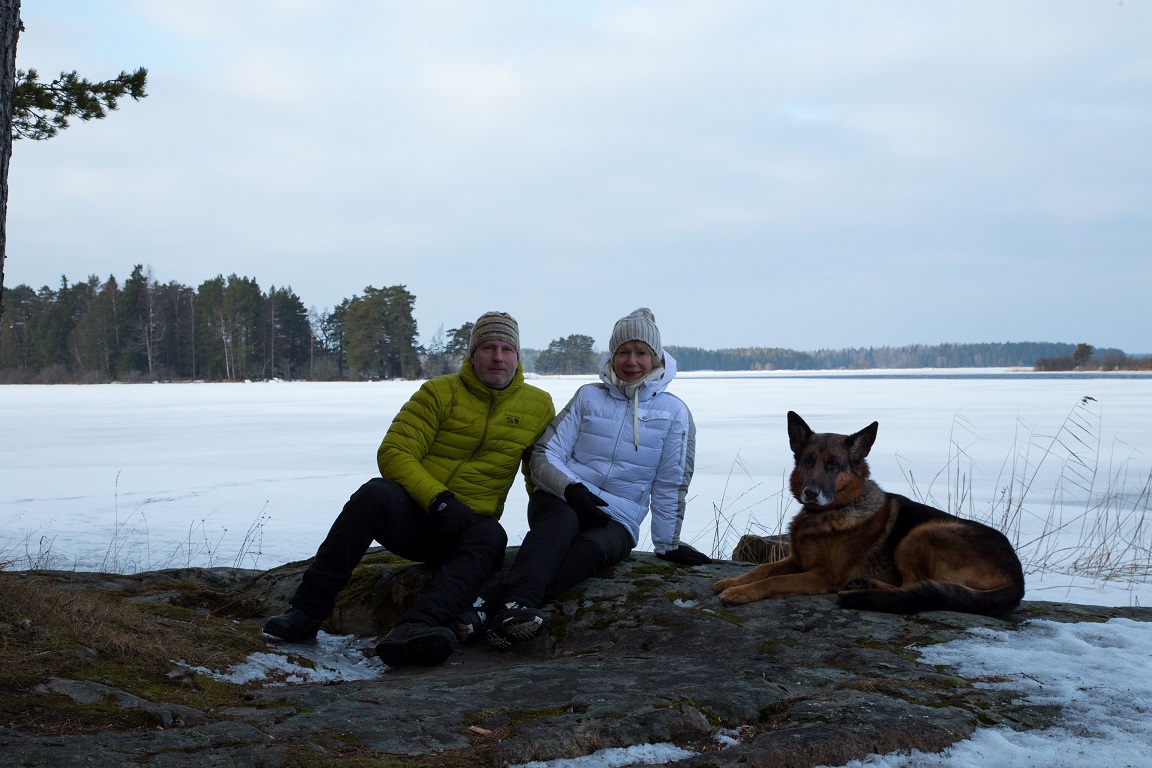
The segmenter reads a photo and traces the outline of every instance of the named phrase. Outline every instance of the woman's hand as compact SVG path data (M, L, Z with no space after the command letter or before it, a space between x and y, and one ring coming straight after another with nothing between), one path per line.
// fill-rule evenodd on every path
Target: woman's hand
M686 544L680 544L677 549L668 551L663 553L657 553L657 557L680 565L693 566L707 564L712 562L711 558Z
M576 513L582 529L607 525L611 518L609 514L601 507L607 507L607 502L592 492L582 483L571 483L564 489L564 498Z

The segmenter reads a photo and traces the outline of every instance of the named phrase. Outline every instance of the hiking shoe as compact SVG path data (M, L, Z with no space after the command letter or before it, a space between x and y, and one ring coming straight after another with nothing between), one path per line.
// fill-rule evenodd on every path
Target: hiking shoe
M305 643L314 642L322 621L295 608L289 608L286 612L269 618L262 629L264 633L291 643Z
M376 646L376 653L388 667L421 666L435 666L441 664L452 654L456 647L456 635L452 630L446 627L415 623L406 623L395 626Z
M513 642L529 640L535 637L543 626L546 617L542 611L522 605L516 602L508 602L492 619L486 633L486 638L490 645L503 649L510 648Z
M462 644L468 644L473 642L487 630L489 612L485 608L485 601L483 597L477 597L472 606L459 614L453 627L457 640Z

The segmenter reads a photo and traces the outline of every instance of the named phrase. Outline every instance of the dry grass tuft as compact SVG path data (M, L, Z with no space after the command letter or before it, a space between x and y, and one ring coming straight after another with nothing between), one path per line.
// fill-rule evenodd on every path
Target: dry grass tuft
M45 733L145 727L138 717L112 706L74 706L58 697L34 691L36 687L55 677L103 683L149 700L184 704L201 709L239 701L245 688L199 676L192 686L166 676L178 660L193 666L221 668L240 663L252 652L266 648L257 626L240 624L220 614L166 602L172 595L153 601L137 586L110 592L100 588L63 584L50 575L31 573L0 573L0 723L14 728ZM177 595L174 603L196 604L196 594Z
M1130 469L1136 452L1131 446L1115 445L1105 458L1100 442L1102 413L1097 401L1090 396L1079 399L1053 436L1031 434L1017 442L995 481L1000 493L986 506L977 506L971 484L973 461L955 440L949 465L937 476L948 476L946 504L940 505L928 491L925 501L958 515L975 519L1003 530L1015 546L1026 570L1084 576L1096 580L1144 581L1152 577L1152 474L1132 477ZM1043 471L1056 478L1049 487L1040 480Z

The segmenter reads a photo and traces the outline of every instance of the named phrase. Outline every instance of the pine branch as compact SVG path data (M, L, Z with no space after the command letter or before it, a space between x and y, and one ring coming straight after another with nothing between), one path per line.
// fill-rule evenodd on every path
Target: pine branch
M38 72L33 69L17 71L14 99L12 133L14 139L47 140L69 126L69 120L74 117L84 121L104 118L108 112L116 110L120 99L126 95L137 101L145 97L147 70L142 67L131 73L123 72L115 79L94 83L79 76L77 72L64 73L49 83L40 82Z

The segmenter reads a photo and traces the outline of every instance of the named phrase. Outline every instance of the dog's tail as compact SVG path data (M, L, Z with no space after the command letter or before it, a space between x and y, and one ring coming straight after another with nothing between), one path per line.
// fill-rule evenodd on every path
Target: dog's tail
M905 588L883 590L879 589L870 589L843 591L838 594L839 606L850 608L900 614L911 614L924 611L943 610L995 616L1007 615L1018 606L1024 595L1023 583L1013 583L1000 589L979 591L957 584L932 581L923 581Z

